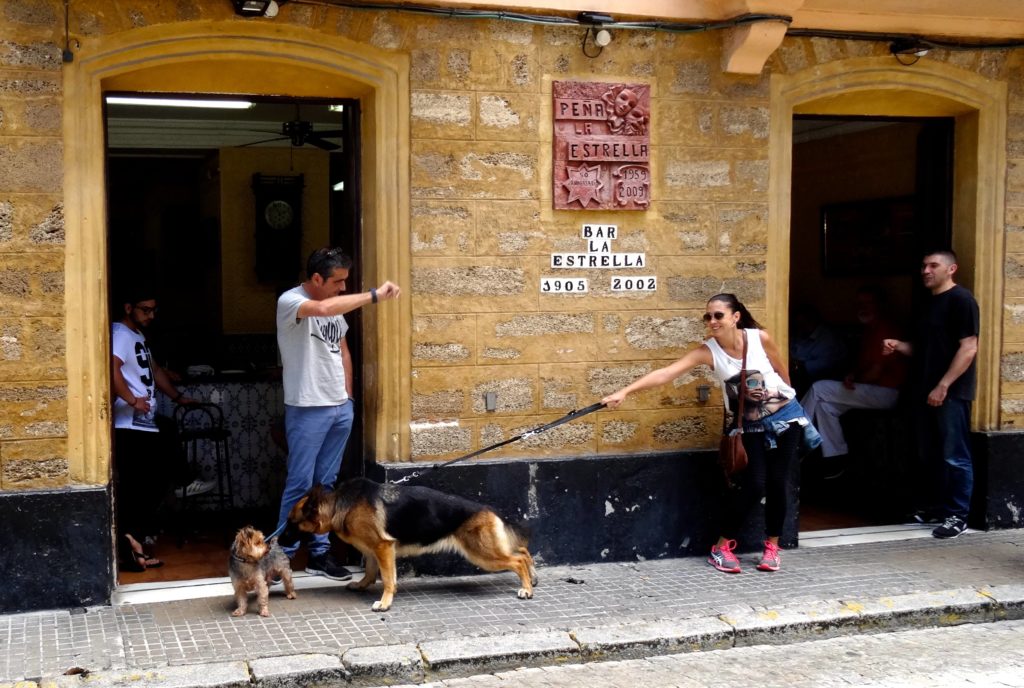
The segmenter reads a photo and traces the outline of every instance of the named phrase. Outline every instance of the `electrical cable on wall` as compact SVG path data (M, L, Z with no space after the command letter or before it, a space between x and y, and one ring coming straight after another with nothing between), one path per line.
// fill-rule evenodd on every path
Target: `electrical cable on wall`
M64 0L64 17L65 45L62 51L62 62L67 63L73 62L74 55L71 49L70 41L69 20L69 0Z
M355 0L291 0L293 4L298 4L382 11L407 12L454 18L481 19L494 19L555 26L587 26L588 30L584 37L584 53L593 22L582 21L578 18L502 11L430 7L426 6L359 2ZM1001 50L1024 47L1024 40L980 43L935 39L905 34L841 31L821 29L795 29L789 28L786 37L809 37L891 43L908 40L932 49L957 50ZM792 25L793 18L786 15L752 13L720 21L706 22L628 21L610 21L601 24L602 28L660 31L672 33L696 33L734 28L754 23L774 21Z

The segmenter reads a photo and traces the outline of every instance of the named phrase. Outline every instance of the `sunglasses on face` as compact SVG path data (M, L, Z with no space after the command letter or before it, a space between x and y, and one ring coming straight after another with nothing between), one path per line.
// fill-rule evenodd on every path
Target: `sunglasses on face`
M138 309L145 315L151 315L156 313L158 308L157 307L141 306L136 305L134 308Z
M757 389L763 386L763 381L759 379L753 378L747 378L745 381L746 387L749 389Z
M727 314L723 312L716 312L712 313L706 313L702 316L705 323L709 323L713 317L715 321L721 321Z

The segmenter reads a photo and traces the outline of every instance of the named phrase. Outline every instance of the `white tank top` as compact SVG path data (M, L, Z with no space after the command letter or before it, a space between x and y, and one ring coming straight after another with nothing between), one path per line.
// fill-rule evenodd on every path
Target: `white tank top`
M753 370L763 374L765 386L769 391L787 399L795 398L795 390L783 381L782 377L774 370L763 347L758 329L744 329L747 337L747 365L748 377ZM704 342L712 353L714 372L722 387L724 398L731 401L725 382L741 372L742 360L728 355L713 337Z

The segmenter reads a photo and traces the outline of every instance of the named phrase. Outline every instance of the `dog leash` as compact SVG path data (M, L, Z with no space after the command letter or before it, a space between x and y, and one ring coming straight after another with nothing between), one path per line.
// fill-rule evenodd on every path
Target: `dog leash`
M472 458L522 439L526 439L554 428L558 426L599 410L606 405L602 402L598 402L582 409L572 411L560 418L516 436L443 463L432 466L421 471L414 471L391 484L400 484L416 478L437 469L446 467ZM287 521L266 537L268 541L280 535L287 525Z
M560 418L511 438L491 445L443 463L432 466L421 471L414 471L391 484L400 484L416 478L437 469L446 467L454 464L480 455L522 439L526 439L601 409L606 405L602 402L598 402L582 409L572 411Z

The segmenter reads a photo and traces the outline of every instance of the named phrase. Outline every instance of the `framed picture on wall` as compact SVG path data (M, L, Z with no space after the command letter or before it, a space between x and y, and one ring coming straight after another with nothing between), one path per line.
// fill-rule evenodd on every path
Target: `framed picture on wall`
M822 244L824 273L830 276L855 275L885 275L904 274L915 265L915 204L913 195L824 205L822 209Z

